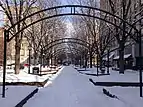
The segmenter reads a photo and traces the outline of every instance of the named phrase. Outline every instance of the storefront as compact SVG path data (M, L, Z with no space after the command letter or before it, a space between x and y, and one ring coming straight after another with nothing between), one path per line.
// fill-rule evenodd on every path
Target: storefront
M128 54L124 55L124 65L125 69L132 69L133 63L133 59L131 54ZM119 68L119 56L117 56L113 58L114 66L118 68Z

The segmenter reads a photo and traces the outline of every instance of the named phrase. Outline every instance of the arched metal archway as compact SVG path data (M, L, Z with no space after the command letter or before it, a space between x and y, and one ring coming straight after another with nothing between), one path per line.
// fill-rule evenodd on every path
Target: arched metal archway
M43 52L45 54L47 54L48 50L49 50L50 55L51 53L50 49L51 49L55 46L60 45L58 44L70 43L74 43L82 46L88 51L90 51L91 45L91 44L83 40L74 38L61 38L63 39L58 39L54 41L53 41L46 45L42 48L41 49L41 53L40 51L41 55L40 55L42 59ZM82 50L77 50L79 51L83 50L81 49Z
M51 55L48 55L48 59L52 58L51 59L51 61L54 56L55 58L59 59L59 56L64 54L68 53L67 56L70 55L72 56L72 62L74 59L74 63L76 61L77 63L76 58L80 56L80 59L82 55L83 57L83 50L78 49L74 48L70 49L72 48L68 49L66 46L66 48L62 48L58 49L55 51L49 54ZM51 62L53 62L52 60ZM46 59L47 59L47 58L46 57Z
M75 43L85 47L85 48L90 49L90 48L92 44L91 44L86 41L80 39L74 38L61 38L63 39L58 39L54 41L51 42L43 47L42 46L43 51L46 51L55 46L59 44L66 43Z
M86 6L78 5L65 5L61 6L57 6L41 10L29 15L29 16L23 18L23 19L16 23L12 26L7 29L9 31L14 27L16 26L23 21L28 20L29 18L37 15L44 12L49 11L55 10L55 11L63 9L70 10L68 11L63 11L60 13L58 13L56 12L49 16L48 16L38 19L31 23L26 26L16 33L10 38L8 38L8 41L12 40L17 34L21 32L25 29L31 26L32 25L37 23L43 20L52 18L62 16L73 15L77 15L91 17L101 20L102 20L114 26L115 26L120 29L123 30L125 29L121 29L123 28L113 23L111 19L110 21L108 17L113 17L120 20L125 23L132 29L132 28L138 32L138 30L132 25L134 24L131 24L127 21L123 19L118 16L111 13L105 10L100 9L95 7ZM81 8L83 9L87 9L89 11L88 14L84 13L81 13L77 12L79 13L75 12ZM100 17L101 13L100 15L101 11L104 15L104 17ZM93 13L94 10L94 13L97 13L95 14L93 14ZM124 31L127 33L129 32Z
M62 49L56 51L50 54L50 56L55 57L57 57L61 54L66 54L67 53L67 49L66 48L62 48ZM80 54L77 50L75 51L76 50L72 50L71 49L70 54L75 55L80 55Z
M82 51L82 50L74 48L70 48L70 49L67 47L63 48L60 48L55 51L51 53L50 51L47 55L48 56L50 56L56 54L57 52L59 52L57 53L62 52L62 50L72 51L73 53L73 49L76 53L80 54ZM86 49L86 48L85 47L85 49Z
M130 29L132 29L136 30L138 33L138 30L132 25L134 24L131 24L125 20L107 11L94 7L87 6L75 5L65 5L63 6L59 6L53 7L38 11L24 18L7 29L4 30L4 55L3 72L3 86L5 86L5 81L6 65L6 56L7 42L9 42L18 34L32 25L37 23L43 20L48 19L55 17L70 15L77 15L90 17L105 21L106 22L124 31L126 32L124 33L130 34L130 33L126 31L119 26L115 24L107 18L106 17L106 16L113 17L114 17L122 21L128 25ZM49 16L44 17L40 19L38 19L35 21L29 24L19 31L15 33L15 34L10 37L9 36L9 32L12 28L16 26L23 21L27 20L31 17L35 15L39 15L37 14L42 13L46 11L56 10L60 9L64 9L65 8L70 8L67 10L71 10L69 11L64 11L64 13L58 13L58 14L56 13ZM87 13L89 14L83 13L77 13L76 10L80 9L78 8L87 9L91 12ZM104 15L105 17L104 18L100 17L100 12L104 13L106 15ZM96 11L97 12L94 12L98 14L94 14L90 11ZM5 87L3 87L3 90L5 94ZM128 30L130 31L132 30ZM4 94L3 96L5 96Z

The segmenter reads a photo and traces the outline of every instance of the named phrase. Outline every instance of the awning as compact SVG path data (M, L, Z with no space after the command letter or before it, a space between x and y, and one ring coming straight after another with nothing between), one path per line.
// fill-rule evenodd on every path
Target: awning
M126 59L130 57L132 55L130 54L126 54L125 56L124 54L124 59ZM116 60L119 59L119 56L117 56L112 59Z
M109 59L113 57L115 53L116 52L111 52L109 56ZM107 56L102 59L106 61L108 60Z

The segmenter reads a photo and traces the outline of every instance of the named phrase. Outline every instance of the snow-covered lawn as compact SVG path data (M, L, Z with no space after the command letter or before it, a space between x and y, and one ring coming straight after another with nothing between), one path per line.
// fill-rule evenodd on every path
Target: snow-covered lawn
M95 76L90 76L90 78L94 80L96 82L139 82L139 71L127 70L126 69L124 74L119 74L119 71L112 70L110 67L110 75L98 76L99 77ZM85 71L79 71L83 73L93 74L97 74L97 69L95 68L87 68L87 70ZM83 68L82 70L84 70Z
M121 106L121 105L119 107L122 106L120 107L142 107L143 105L143 98L138 97L140 96L140 94L139 87L107 87L99 86L95 86L95 89L100 89L101 92L103 88L107 89L108 91L114 95L115 95L119 98L118 99L114 99L114 100L118 100L118 101L123 103L125 105ZM99 77L95 76L91 76L87 75L87 77L91 78L95 82L139 82L139 71L129 70L125 70L125 73L123 74L119 74L119 71L112 70L110 67L110 75L98 76ZM84 69L77 68L82 71L79 71L83 73L93 74L97 74L97 68L87 68L87 69L85 72ZM117 103L116 107L118 107L118 105ZM110 98L108 99L112 99L114 98ZM107 98L109 97L107 96L106 96Z
M28 74L28 68L24 68L26 69L20 70L20 73L16 75L15 73L14 75L14 71L12 68L11 70L9 69L5 70L7 71L6 76L6 82L42 82L53 76L55 74L51 74L57 71L52 70L54 71L49 72L49 74L44 75L40 76L31 74ZM0 74L0 82L4 81L3 80L3 74L1 69ZM42 70L46 70L50 69L48 68L44 67L46 68L42 68ZM32 68L31 69L32 71Z
M107 87L106 89L108 90L113 94L117 96L119 101L125 104L125 106L123 107L143 107L143 98L139 97L140 93L139 95L139 88L131 87Z
M17 75L13 73L11 74L6 74L6 82L42 82L49 78L49 77L53 75L51 74L49 74L41 76L30 74L29 74L23 70L21 70L20 74L17 74ZM3 80L3 74L1 71L0 76L0 82L4 81Z
M1 94L0 97L0 107L14 107L22 100L29 94L34 90L37 88L34 86L35 87L31 86L6 86L6 97L4 98L3 99ZM2 94L2 86L0 86L0 91Z

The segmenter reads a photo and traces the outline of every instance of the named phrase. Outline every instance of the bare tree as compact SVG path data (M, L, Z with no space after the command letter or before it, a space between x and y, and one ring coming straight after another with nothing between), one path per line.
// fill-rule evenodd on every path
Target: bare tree
M5 27L13 26L14 27L10 31L12 35L11 36L15 35L16 33L17 32L21 30L24 26L25 21L23 21L20 23L19 23L15 26L14 26L13 25L20 20L28 15L28 12L36 1L37 0L19 0L21 1L17 0L1 0L0 5L0 6L2 9L2 10L4 13L7 19L7 21ZM20 54L21 44L23 36L23 32L20 32L19 34L15 36L15 73L17 74L19 73L20 65Z
M99 65L102 65L102 61L103 55L109 46L110 44L111 46L111 40L112 42L114 37L110 34L114 32L110 30L111 28L106 25L100 24L100 21L98 19L87 17L81 17L82 21L82 23L83 23L85 24L81 27L85 27L85 30L84 31L86 35L87 41L91 43L92 45L90 51L90 65L92 68L92 57L95 53L95 49L96 51L96 55L97 53L100 58L100 62L101 64ZM79 4L84 5L90 6L93 7L98 7L98 5L99 5L97 1L89 0L83 1L85 0L78 0ZM92 11L87 9L87 10L80 9L79 11L83 13L84 14L89 14L91 13L96 16L97 15L97 11L92 10ZM107 28L108 29L104 30L104 34L102 34L101 35L100 30L104 27L106 26Z
M47 19L39 22L33 25L26 30L29 31L25 33L27 33L27 37L29 42L33 48L34 52L34 63L36 63L36 60L35 60L37 56L41 54L41 49L43 49L44 50L44 47L52 41L54 41L54 40L64 36L64 34L63 36L65 30L64 28L65 26L63 22L64 22L64 18L54 18L50 19ZM42 10L59 4L60 3L55 0L48 1L44 0L39 0L37 4L39 5L39 9L38 7L37 12L38 10ZM42 13L37 14L39 15L35 15L35 16L30 18L30 23L31 23L36 20L51 15L55 13L57 14L57 13L61 11L59 10L54 10L50 11L46 11ZM46 51L43 51L46 53L50 50L46 50ZM30 14L33 12L32 10Z
M130 33L131 29L130 31L129 28L126 23L126 22L120 20L114 17L111 19L113 19L115 24L120 26L123 30L121 30L116 27L114 27L116 32L116 34L114 35L119 46L119 65L120 73L124 73L124 53L125 45L129 38L129 34L125 33L128 32ZM111 8L111 12L115 15L119 15L123 20L128 21L130 20L128 20L130 16L129 11L130 13L131 5L132 1L130 0L122 0L118 2L118 3L112 0L109 0L110 8Z

